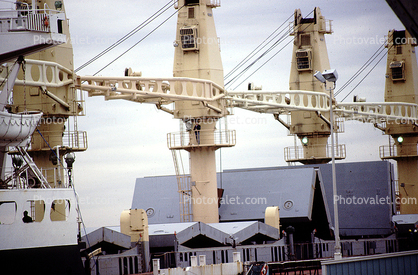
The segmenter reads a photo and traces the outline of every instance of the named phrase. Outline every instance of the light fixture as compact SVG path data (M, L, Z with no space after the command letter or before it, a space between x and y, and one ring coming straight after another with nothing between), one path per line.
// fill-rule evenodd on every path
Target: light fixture
M318 71L315 72L314 77L321 82L324 83L327 81L332 82L336 82L338 78L338 74L336 70L334 69L329 69L331 70L326 70L322 73Z
M75 155L72 151L71 153L67 153L65 157L65 161L67 164L67 168L70 169L72 168L73 164L75 161Z
M57 9L62 9L63 4L62 1L55 1L55 3L54 4L56 9L59 10Z
M315 78L321 82L324 83L326 82L326 80L321 73L322 72L316 71L314 75Z
M338 74L336 70L335 69L331 69L329 70L325 70L322 74L322 75L327 81L332 82L336 82L338 78Z
M308 144L309 139L307 138L309 137L305 136L301 139L301 141L304 146L307 146Z
M398 136L397 139L398 143L401 144L403 143L404 139L402 136Z

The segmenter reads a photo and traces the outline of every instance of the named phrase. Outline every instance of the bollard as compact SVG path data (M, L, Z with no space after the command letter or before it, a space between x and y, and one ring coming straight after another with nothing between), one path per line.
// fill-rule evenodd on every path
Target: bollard
M191 256L190 259L192 268L193 267L194 267L198 266L197 259L197 257L195 256Z
M205 266L206 264L206 256L204 255L199 255L199 262L200 266Z
M241 260L240 252L233 252L233 262L240 262Z
M160 259L154 259L152 260L153 262L153 275L157 275L159 274L160 266Z

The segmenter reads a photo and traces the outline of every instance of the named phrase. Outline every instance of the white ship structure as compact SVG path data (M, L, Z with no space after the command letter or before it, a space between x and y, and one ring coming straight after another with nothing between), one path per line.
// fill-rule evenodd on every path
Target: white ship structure
M0 256L1 274L80 274L82 266L78 243L77 203L75 193L71 186L71 174L65 175L66 183L61 184L60 188L54 188L47 178L44 171L37 166L30 154L31 140L32 136L41 123L44 113L40 110L17 110L12 107L13 100L19 92L15 86L16 82L23 81L19 71L26 73L26 69L32 67L26 63L25 57L43 50L60 45L66 42L66 36L61 29L66 16L64 12L50 9L47 4L37 8L34 3L8 2L0 11L0 52L2 87L0 95L0 159L1 167L0 190ZM11 164L13 169L7 169Z

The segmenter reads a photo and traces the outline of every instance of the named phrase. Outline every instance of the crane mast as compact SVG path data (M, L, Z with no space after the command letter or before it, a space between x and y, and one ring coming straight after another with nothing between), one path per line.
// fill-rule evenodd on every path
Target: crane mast
M303 18L300 9L295 10L294 17L293 30L294 42L289 83L290 90L301 90L327 93L324 84L316 80L313 75L317 71L322 71L330 69L330 65L325 40L325 34L332 34L331 21L326 20L322 15L320 9L316 7L312 18ZM289 129L291 135L297 135L303 145L301 154L295 153L286 155L292 155L296 156L285 161L297 161L306 164L328 163L331 159L327 143L330 132L329 120L330 116L329 112L320 113L313 111L291 111L291 122ZM293 148L286 148L288 151L292 149L299 150L296 146ZM336 159L343 159L339 156L346 154L338 154ZM334 125L334 129L339 128ZM346 149L342 146L341 150ZM298 100L304 100L303 98Z
M190 172L193 221L200 221L208 223L219 223L218 206L218 194L216 172L216 163L215 152L220 146L215 143L215 135L216 125L219 119L227 115L225 103L223 98L208 105L204 102L194 101L175 101L174 117L188 124L190 142L182 148L190 152ZM183 8L178 13L173 72L173 77L186 77L211 80L222 88L224 84L223 69L212 9L219 6L219 1L193 0L180 0L177 5ZM190 87L185 87L188 91L192 92Z
M400 119L395 120L388 120L384 129L384 133L391 136L394 142L388 146L380 147L381 159L396 159L398 172L399 204L401 214L414 214L418 213L418 206L416 202L418 195L418 154L417 150L418 136L418 127L416 120ZM385 87L385 102L402 102L416 104L418 103L418 69L415 48L417 45L417 40L406 31L391 30L388 34L388 41L386 46L388 50ZM415 199L414 203L407 202L410 198Z

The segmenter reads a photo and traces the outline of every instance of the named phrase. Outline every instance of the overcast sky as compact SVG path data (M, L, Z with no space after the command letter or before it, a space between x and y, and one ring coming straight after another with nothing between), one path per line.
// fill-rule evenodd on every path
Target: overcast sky
M142 177L175 174L171 154L166 144L166 133L179 131L179 122L166 113L157 110L155 106L124 101L104 101L104 97L86 98L86 116L78 118L79 130L87 131L89 148L86 152L78 153L74 164L76 189L80 196L82 213L87 227L118 225L120 213L131 206L135 180ZM331 67L337 69L339 75L338 86L344 84L380 46L376 41L385 37L390 29L403 29L403 26L384 0L358 1L353 0L339 1L234 1L222 0L220 8L216 8L213 13L221 46L221 53L225 74L229 71L300 7L303 16L309 14L315 6L319 6L326 19L331 19L334 33L326 36ZM167 0L157 1L128 0L118 1L93 1L69 0L65 3L73 43L75 69L136 27L165 4ZM234 109L234 116L229 117L229 128L237 130L237 146L230 148L222 149L222 169L277 166L287 165L284 159L284 147L293 146L293 137L287 136L287 130L270 115L254 113L244 110ZM125 68L132 67L134 71L142 71L144 77L172 77L176 20L175 16L124 56L99 74L105 76L122 76ZM345 133L339 135L339 142L347 145L347 162L379 160L378 146L387 144L388 138L369 124L345 122ZM263 90L288 90L292 46L289 45L264 67L247 81L263 86ZM353 93L371 101L383 101L386 57ZM176 10L171 9L148 26L139 32L125 43L91 65L78 72L79 75L91 75L142 38ZM219 149L217 155L217 171L221 170ZM354 85L345 90L337 100L341 100ZM187 152L182 152L183 160L188 160ZM236 90L245 90L245 83ZM351 96L344 101L353 100Z

